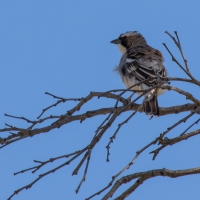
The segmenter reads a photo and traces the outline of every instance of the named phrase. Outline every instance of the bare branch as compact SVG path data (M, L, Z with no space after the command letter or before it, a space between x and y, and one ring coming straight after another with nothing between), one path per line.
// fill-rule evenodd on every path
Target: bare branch
M145 146L145 147L138 151L137 151L135 156L128 165L124 168L118 173L114 176L112 176L112 179L107 186L102 189L89 197L85 200L88 200L94 197L95 196L100 194L110 187L118 176L122 174L125 170L129 169L130 167L135 161L141 153L151 146L159 142L158 144L163 144L165 140L165 138L163 141L163 137L170 131L174 128L178 126L180 123L185 122L192 116L196 113L194 112L191 113L174 124L170 127L158 137L150 143ZM165 146L164 145L149 153L154 153L153 159L153 161L161 149L163 149L166 145ZM109 195L105 195L103 199L101 200L105 200L109 198L110 197ZM200 108L199 108L195 110L197 113ZM188 136L191 137L192 137L192 135ZM177 141L176 143L180 141L176 140ZM197 134L199 133L194 133Z
M180 52L182 57L185 64L186 69L185 70L183 66L182 66L171 52L165 43L163 43L163 44L171 56L172 57L172 61L174 61L188 76L193 80L195 84L200 86L200 82L192 76L192 75L189 70L188 63L184 55L182 50L180 41L178 35L177 31L174 31L175 34L177 38L177 40L167 31L165 31L166 34L170 36L178 48Z
M179 49L185 64L186 69L190 74L189 70L188 63L183 53L180 41L178 35L177 31L174 31L175 34L177 38L178 43L178 47Z
M184 140L188 140L187 139L196 135L200 134L200 129L196 130L192 132L185 134L183 134L177 137L171 139L166 137L165 139L164 137L164 141L163 139L160 147L156 149L149 153L153 153L154 154L153 159L155 159L155 158L161 150L165 148L165 147L170 145L171 146L175 144Z
M0 136L0 144L2 145L0 148L2 148L12 143L28 137L31 137L38 134L45 133L46 133L54 129L74 121L82 121L84 120L95 116L108 114L112 112L114 108L110 107L112 108L104 108L96 110L91 111L87 111L87 112L80 115L71 116L67 115L62 117L63 118L59 120L59 124L56 124L56 122L52 123L51 125L40 128L34 129L32 130L14 127L1 129L0 128L0 132L18 131L17 132L16 134L9 135L8 137L2 138ZM174 106L166 108L162 108L162 107L159 108L160 116L162 116L175 113L179 113L187 111L192 111L196 109L196 105L195 104L191 104L187 103L189 104L178 105L180 106ZM123 111L125 112L138 110L139 112L143 112L143 109L138 109L140 105L135 103L132 103L130 107ZM124 105L116 108L117 113L118 112L123 109ZM127 102L125 98L123 102Z
M170 81L177 81L186 82L190 83L195 84L195 82L193 80L185 78L171 77L164 77L166 78L161 78L161 80Z
M193 95L188 92L186 92L176 87L167 85L168 86L161 86L162 89L172 90L178 92L180 94L184 95L186 98L187 99L191 100L194 104L195 103L196 106L199 106L200 105L200 101L194 97L193 96Z
M142 183L148 179L159 176L164 176L172 178L175 178L188 175L199 174L200 172L200 167L196 167L198 168L193 168L182 170L171 170L163 168L164 169L151 170L144 172L140 172L125 176L121 178L117 181L116 182L110 190L102 199L103 200L107 200L108 198L113 196L113 195L116 191L121 185L129 182L135 179L137 179L133 185L119 196L114 200L122 200L129 196L133 191L139 187Z
M155 144L156 144L157 140L156 138L155 140L148 144L144 147L138 151L137 151L135 156L134 157L131 161L132 162L127 163L129 164L127 165L121 170L116 174L113 177L112 175L112 179L108 184L108 185L99 191L87 198L85 199L87 200L91 199L95 196L100 194L109 188L114 182L118 176L119 176L125 171L130 168L131 164L132 166L140 154L146 150L146 149ZM104 197L105 199L110 197L107 196Z
M160 107L159 109L160 117L170 114L175 114L187 111L191 112L169 127L151 142L136 152L132 160L117 173L112 178L108 185L88 198L88 200L100 194L112 186L102 200L106 200L112 196L122 184L128 183L134 179L138 179L133 183L134 184L115 199L124 199L128 196L145 181L150 178L157 176L161 176L176 177L200 173L200 168L181 170L170 170L164 169L152 170L144 172L135 173L119 179L117 178L121 175L134 164L139 155L151 146L158 144L160 147L149 153L153 153L153 159L155 159L159 152L166 147L177 143L200 134L200 129L187 133L188 130L200 121L200 118L194 122L179 136L172 138L165 137L170 131L184 122L184 123L195 114L200 114L200 101L198 98L194 97L192 93L170 85L165 85L164 83L170 84L169 81L180 81L200 86L200 82L190 73L188 63L184 55L177 32L175 31L176 38L166 31L169 36L174 41L180 52L185 65L186 66L182 66L169 49L166 44L163 44L171 56L173 61L186 73L189 78L171 77L160 78L158 73L157 76L157 85L145 90L137 90L131 89L135 86L143 83L149 79L147 79L136 84L126 89L116 89L104 92L92 92L84 98L65 98L57 96L47 92L45 94L56 99L56 102L42 110L37 120L31 120L24 117L20 117L12 115L5 114L5 116L25 121L29 127L27 128L21 128L5 123L6 127L4 129L0 129L0 132L6 132L7 136L4 138L0 138L1 148L25 138L34 136L42 133L46 133L56 128L58 128L74 121L78 121L81 123L87 119L101 115L106 115L105 119L100 124L92 136L90 141L83 149L44 161L34 160L37 165L14 173L14 175L20 174L29 171L35 173L48 164L60 159L66 159L63 163L54 168L41 174L34 180L30 183L18 189L8 198L9 200L18 193L25 189L29 189L38 181L51 173L53 173L69 164L79 157L80 158L79 162L73 171L71 175L77 175L82 167L84 167L82 177L75 191L78 193L83 183L86 179L93 150L97 144L120 115L128 111L132 111L132 114L127 118L122 120L118 125L117 129L111 137L106 147L107 149L107 161L109 161L110 147L119 132L121 127L125 124L138 112L143 112L143 105L146 101L146 98L141 105L136 103L140 98L153 89L158 88L165 90L173 91L186 97L186 99L192 101L191 103L164 108ZM101 107L94 110L88 111L81 114L76 112L81 110L83 106L96 97L99 98L107 98L111 99L115 102L113 107L103 108ZM71 107L68 111L56 116L57 115L52 115L42 118L41 117L46 111L68 101L79 101L76 105ZM136 93L142 94L134 98L131 103L132 96ZM131 96L127 99L125 94L129 93L131 91ZM46 124L41 129L41 125ZM69 159L65 158L72 157Z
M178 61L173 55L165 43L163 43L164 46L167 50L171 56L172 57L172 61L173 61L187 74L192 80L192 78L188 73Z
M57 160L70 157L74 155L81 155L85 150L86 152L87 148L84 148L84 149L76 151L72 153L60 156L54 158L50 158L50 159L46 161L42 161L34 160L35 163L39 163L40 164L34 167L28 168L24 170L22 170L18 172L14 173L14 175L15 175L29 171L33 169L35 169L31 172L34 173L47 164L51 163Z
M139 106L137 110L130 115L127 119L122 122L123 123L118 124L118 127L114 134L110 137L110 140L106 147L107 151L107 157L106 161L109 162L110 161L109 158L110 153L109 148L110 150L110 144L114 142L113 141L116 137L117 134L121 127L131 119L143 106L142 104L141 106Z
M38 181L49 174L52 173L56 172L56 171L65 166L68 165L81 154L85 151L81 151L81 152L77 154L69 160L65 162L57 167L52 169L53 170L50 170L45 173L39 175L37 179L36 179L30 183L14 191L12 195L7 199L10 200L11 200L13 196L14 196L23 190L26 189L26 190L30 188ZM29 169L31 169L30 167Z
M90 148L87 153L87 159L86 166L84 172L83 177L76 190L75 189L76 193L78 193L80 188L82 184L86 179L86 176L89 164L90 160L91 152Z
M46 94L53 97L54 98L59 99L57 102L51 105L46 108L43 109L41 113L37 118L38 119L48 110L51 108L56 106L61 103L65 103L67 101L79 101L82 99L80 98L65 98L56 96L48 92L45 92L45 94Z
M197 120L186 129L181 135L185 134L186 132L196 124L198 124L198 123L200 120L200 118Z
M162 144L162 146L155 150L151 152L149 153L151 154L155 154L153 155L153 159L154 161L156 157L160 151L161 150L165 147L166 139L168 142L168 138L165 137L164 139L164 137L166 134L179 125L179 124L184 123L191 117L195 114L195 112L191 112L191 113L177 122L170 127L167 128L166 131L165 131L161 134L160 135L157 139L159 143L157 144ZM199 111L200 107L197 110L196 108L197 113Z

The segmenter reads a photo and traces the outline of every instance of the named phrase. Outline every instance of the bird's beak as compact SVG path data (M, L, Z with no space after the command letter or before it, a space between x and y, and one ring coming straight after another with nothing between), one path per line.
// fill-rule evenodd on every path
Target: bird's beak
M112 40L110 43L116 44L120 44L121 42L121 40L119 39L114 39L116 40Z

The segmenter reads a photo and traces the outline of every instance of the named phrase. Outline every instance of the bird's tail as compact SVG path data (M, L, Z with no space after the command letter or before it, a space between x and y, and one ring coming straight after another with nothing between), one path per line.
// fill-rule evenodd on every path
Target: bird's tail
M146 102L144 102L144 112L148 115L160 116L159 115L159 110L157 96L156 92L153 94L152 94L151 98L146 100Z

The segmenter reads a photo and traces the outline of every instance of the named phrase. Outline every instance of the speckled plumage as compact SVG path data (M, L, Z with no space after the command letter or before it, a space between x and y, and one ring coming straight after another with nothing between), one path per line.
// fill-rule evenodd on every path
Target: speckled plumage
M163 64L164 60L161 52L153 48L148 45L145 39L140 33L135 31L131 32L128 32L120 35L118 39L111 41L111 43L117 44L120 50L123 54L118 67L116 69L119 73L124 83L127 88L135 84L148 78L150 79L132 89L136 90L140 90L147 89L152 86L156 85L157 80L157 76L166 77L167 73L165 68ZM160 89L153 89L144 96L148 99L144 105L144 110L146 114L155 115L159 115L159 111L158 107L157 96L163 93L164 91Z

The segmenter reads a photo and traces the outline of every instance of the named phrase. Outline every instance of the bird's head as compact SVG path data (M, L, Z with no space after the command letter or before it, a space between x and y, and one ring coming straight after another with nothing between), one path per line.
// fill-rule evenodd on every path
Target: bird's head
M111 43L116 44L117 44L119 48L122 53L122 54L126 53L126 52L129 48L139 44L143 44L145 43L146 45L146 41L142 35L136 31L129 31L131 32L127 32L122 34L116 39L111 41Z

